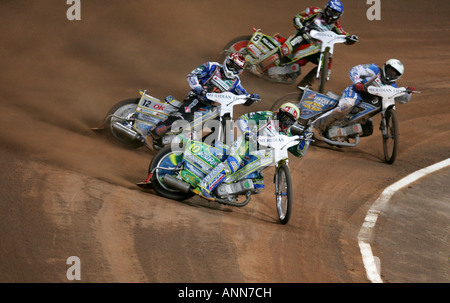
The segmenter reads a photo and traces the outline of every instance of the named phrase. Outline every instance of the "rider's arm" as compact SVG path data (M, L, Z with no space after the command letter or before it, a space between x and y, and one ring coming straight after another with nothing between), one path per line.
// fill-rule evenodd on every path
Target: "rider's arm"
M351 35L344 30L341 24L340 20L338 20L333 28L333 31L340 35L344 35L347 37L347 41L344 43L347 45L351 45L359 41L359 37L355 35Z
M338 22L337 20L333 29L337 34L349 36L349 35L343 28L340 21L339 19Z
M239 130L247 139L256 140L259 131L267 126L268 121L273 117L273 112L269 111L259 111L257 112L253 112L242 115L236 122Z
M411 99L412 95L411 91L407 91L405 92L399 96L394 98L396 102L398 102L402 104L404 104L408 103ZM392 86L396 88L398 87L396 83L393 83ZM411 87L408 87L408 89L411 89Z
M208 79L215 64L211 62L207 62L199 66L190 73L187 76L187 80L190 87L194 90L198 89L202 89L202 85L204 81Z
M234 84L230 91L231 92L237 95L248 95L247 91L245 89L242 85L239 77L238 76Z
M256 136L257 129L255 121L250 117L256 113L248 113L243 115L236 121L236 123L238 128L242 135L243 136L248 139L248 138Z
M395 101L401 103L401 104L405 104L409 102L411 99L412 94L410 93L405 93L395 98Z
M364 83L363 84L372 79L377 75L379 74L380 70L378 66L372 63L373 64L364 64L358 65L354 67L350 70L349 75L351 80L354 84L359 83Z
M302 157L306 155L308 148L309 150L310 140L301 140L298 145L293 146L287 149L292 154L297 157ZM290 136L292 135L290 130L289 128L288 135Z
M312 7L308 8L304 11L296 15L293 20L294 27L298 30L302 29L304 27L309 25L314 19L322 10L320 8L316 7Z

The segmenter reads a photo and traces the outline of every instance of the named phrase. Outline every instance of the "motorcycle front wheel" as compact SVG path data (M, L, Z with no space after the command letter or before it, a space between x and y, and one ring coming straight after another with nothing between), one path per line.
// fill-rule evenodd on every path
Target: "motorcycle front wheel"
M292 182L290 172L288 166L283 164L276 168L275 175L275 188L276 204L278 215L280 222L284 225L288 223L290 219L291 215L293 198L293 193Z
M106 121L104 127L106 136L111 140L124 146L134 148L138 148L144 145L142 141L130 139L130 137L124 134L119 132L113 127L114 123L118 123L132 131L132 122L129 121L129 117L131 117L135 112L140 99L138 98L132 98L121 101L116 104L110 109L106 115Z
M399 126L397 112L392 108L386 109L384 121L381 126L384 130L382 128L383 136L383 148L385 160L388 164L393 164L395 160L398 151L399 137Z
M154 172L151 178L152 185L155 191L160 195L167 198L179 201L188 199L195 195L191 192L185 193L180 191L172 188L164 183L163 178L166 174L175 175L178 173L174 170L183 159L183 152L179 151L173 151L170 145L161 149L155 156L152 160L149 166L148 173ZM154 169L158 167L155 171ZM163 169L167 168L168 170Z

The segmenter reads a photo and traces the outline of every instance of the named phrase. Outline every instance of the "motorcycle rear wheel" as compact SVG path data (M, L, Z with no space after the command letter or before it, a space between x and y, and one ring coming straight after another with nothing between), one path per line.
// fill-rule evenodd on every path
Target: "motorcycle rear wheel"
M288 166L283 164L276 168L275 177L275 186L276 204L278 215L280 222L284 225L288 223L290 219L292 210L293 197L293 193L292 182L290 172Z
M120 123L125 122L127 117L132 115L135 111L140 99L138 98L132 98L123 100L114 105L108 112L106 115L106 121L104 127L107 138L116 143L119 143L120 145L132 148L138 148L144 145L144 143L140 141L136 140L131 140L127 137L115 131L112 126L113 123L118 122ZM120 117L124 119L116 118Z
M388 164L393 164L396 158L398 150L399 138L399 128L398 117L397 112L392 108L388 108L385 113L385 126L384 124L386 135L383 135L383 149L385 160ZM382 126L383 128L383 123Z
M165 184L162 179L167 174L175 175L177 172L170 170L158 169L152 174L151 180L154 190L160 195L167 198L179 201L185 200L191 198L195 194L191 192L185 193L180 191L172 188ZM179 151L173 151L170 145L161 149L155 156L152 160L149 166L148 172L149 174L157 167L171 168L175 168L182 159L183 157L183 152Z
M243 36L237 37L232 40L226 44L221 53L220 57L219 62L222 62L228 54L235 52L243 53L244 57L247 53L247 46L252 36L248 35Z

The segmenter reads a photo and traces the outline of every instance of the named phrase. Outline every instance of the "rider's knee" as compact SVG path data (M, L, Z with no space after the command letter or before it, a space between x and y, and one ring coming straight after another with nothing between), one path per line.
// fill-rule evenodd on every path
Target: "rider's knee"
M354 98L341 98L337 107L340 111L344 111L349 109L353 107L355 105L356 101L356 99Z

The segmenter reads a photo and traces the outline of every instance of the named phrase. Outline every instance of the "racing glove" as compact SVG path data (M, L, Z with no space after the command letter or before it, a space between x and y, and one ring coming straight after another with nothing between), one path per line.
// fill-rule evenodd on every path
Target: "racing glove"
M352 35L346 38L347 39L347 43L345 44L350 45L351 45L359 41L359 37L355 35Z
M252 94L248 95L248 97L249 98L244 104L245 106L249 106L253 104L255 102L257 102L261 100L260 96L257 94Z
M246 131L244 134L244 138L246 141L250 141L255 142L257 139L257 134L249 131Z
M197 86L193 88L193 90L196 94L200 96L203 96L207 93L206 92L203 88L204 87L198 86Z
M357 92L364 92L365 90L365 86L360 82L359 82L355 84L354 87Z
M299 29L299 33L303 38L306 41L311 42L311 36L310 38L309 33L310 29L306 26L303 26L303 27Z
M417 91L415 87L409 86L408 86L406 91L410 94L416 91Z

